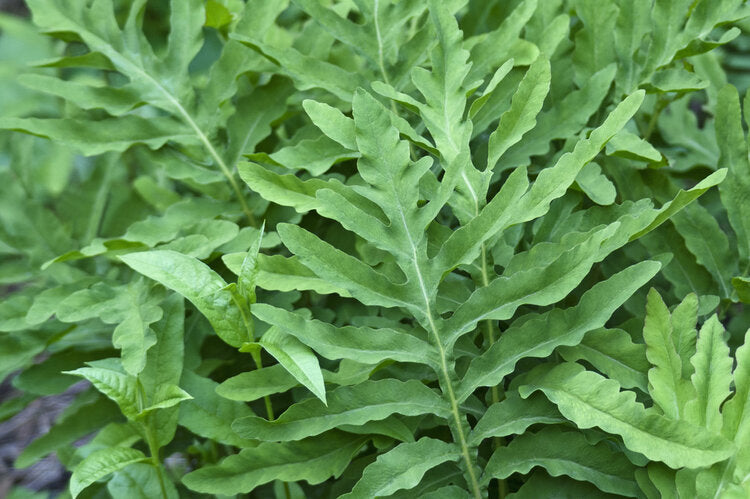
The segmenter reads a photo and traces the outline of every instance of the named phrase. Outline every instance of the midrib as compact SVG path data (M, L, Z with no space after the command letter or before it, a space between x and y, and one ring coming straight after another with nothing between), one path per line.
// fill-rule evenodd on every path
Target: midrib
M130 72L138 75L164 96L184 122L190 127L227 179L235 193L250 224L255 225L254 217L245 200L241 190L232 173L204 132L200 128L184 107L161 83L146 72L138 65L120 53L109 43L82 27L85 32L96 42L91 44L104 48L103 52L111 59L118 62L121 67L127 68Z

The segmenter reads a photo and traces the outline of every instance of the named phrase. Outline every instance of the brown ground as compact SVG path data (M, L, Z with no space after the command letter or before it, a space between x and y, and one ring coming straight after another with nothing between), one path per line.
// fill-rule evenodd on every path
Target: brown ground
M76 391L80 391L80 386L60 395L40 398L34 401L16 416L0 424L0 498L5 497L13 486L20 486L39 491L61 492L67 485L68 476L53 453L29 468L18 470L13 468L13 463L23 448L36 438L48 431L58 414L72 401ZM7 381L0 386L0 403L18 394Z

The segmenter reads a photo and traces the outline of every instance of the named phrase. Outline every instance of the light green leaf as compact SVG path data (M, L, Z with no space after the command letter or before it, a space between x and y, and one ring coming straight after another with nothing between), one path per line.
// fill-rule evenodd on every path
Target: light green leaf
M602 174L601 167L596 163L590 162L581 170L576 178L576 183L591 200L600 205L610 205L614 203L616 196L616 190L614 185L606 176Z
M683 421L677 421L649 412L635 400L635 392L621 391L617 383L593 372L586 371L582 366L572 363L565 363L552 368L545 366L528 378L530 383L519 388L522 397L527 397L535 391L540 390L555 404L563 415L581 428L591 428L596 426L609 433L620 435L629 450L643 454L651 460L663 462L672 468L708 466L728 458L734 453L734 448L730 442L702 428Z
M185 390L195 398L180 403L179 424L195 434L221 443L238 447L249 447L254 443L237 435L231 428L232 422L239 418L252 416L253 412L244 404L228 400L216 395L217 384L210 379L201 377L189 371L184 371L182 379L182 384Z
M746 448L750 440L750 329L745 334L743 345L738 348L735 354L736 366L733 373L735 388L733 397L723 406L724 423L722 433L729 438L734 440L739 448Z
M501 116L497 129L490 135L489 139L487 169L492 170L497 162L509 148L520 141L526 132L534 128L537 116L549 91L551 78L549 61L544 58L539 58L528 70L513 97L510 109Z
M396 416L391 416L385 419L377 421L370 421L361 425L340 425L337 429L351 433L365 435L385 435L397 441L406 442L414 442L413 430L403 422Z
M581 88L566 95L560 102L550 103L552 107L547 111L543 111L538 117L538 124L525 135L523 140L511 148L506 155L507 166L527 165L531 155L541 155L547 153L550 148L550 142L555 139L567 139L573 137L585 127L592 115L598 110L609 90L618 68L613 63L595 73Z
M643 335L646 346L646 355L649 361L654 366L648 371L649 391L654 401L666 415L674 419L682 419L685 415L684 411L685 405L693 396L688 380L682 378L682 362L676 349L675 333L668 308L656 290L652 288L649 292L648 297Z
M114 499L149 499L162 496L162 491L157 470L152 464L136 463L130 465L123 469L116 471L114 475L107 484L107 489ZM178 492L173 483L169 480L163 480L166 493L166 499L179 499Z
M686 411L692 416L691 420L715 433L721 432L723 419L720 413L720 408L722 404L730 395L731 372L733 363L729 353L729 348L724 339L725 330L715 314L704 323L698 336L695 355L690 359L695 369L692 378L692 383L697 397L687 405Z
M146 365L141 375L140 380L146 392L154 395L160 386L178 384L183 370L184 344L184 303L182 298L177 295L173 295L161 303L164 311L164 316L161 321L155 323L153 328L157 341L147 354Z
M719 93L715 119L716 137L721 152L719 164L728 168L727 181L721 184L719 189L722 202L726 208L730 223L737 236L740 259L740 269L746 269L750 267L750 208L748 208L747 195L750 190L750 160L748 160L748 147L741 121L741 112L737 90L730 85L726 85ZM746 109L750 108L747 96L745 102Z
M171 0L170 5L170 31L167 42L167 51L164 57L166 74L179 74L186 72L190 63L200 50L203 44L202 29L206 18L205 9L205 2L201 0Z
M529 184L526 167L519 167L511 173L502 186L500 190L478 215L474 217L466 224L452 232L450 236L441 247L434 259L435 265L441 272L452 269L463 263L468 264L473 262L479 254L482 244L504 229L512 224L513 207L523 196L527 191Z
M266 351L270 354L296 379L307 388L326 405L326 393L322 373L317 358L310 348L295 336L273 326L261 338L260 343Z
M137 280L129 284L113 288L101 282L95 284L90 288L77 291L66 297L57 307L57 318L64 322L76 322L89 318L97 317L107 324L117 324L112 336L113 345L121 351L122 365L129 374L136 375L144 369L148 351L156 342L156 336L150 325L162 318L163 310L156 304L159 296L151 291L146 283Z
M257 417L247 417L236 420L232 427L239 435L265 441L292 441L319 434L343 424L358 425L383 419L393 414L412 416L424 414L434 414L441 417L448 417L450 409L446 401L420 382L413 380L404 382L393 379L386 379L378 381L366 381L357 385L340 387L328 393L328 406L316 399L308 399L293 405L275 420L270 421Z
M549 209L549 204L555 199L563 195L565 191L573 182L582 168L595 157L613 136L621 130L638 110L643 101L645 93L639 90L625 98L609 115L601 126L593 130L587 139L579 141L572 152L563 154L553 168L545 168L538 176L531 189L514 208L517 223L534 219L545 214Z
M137 91L127 85L117 88L106 85L90 85L73 81L62 80L58 78L39 74L23 74L18 79L19 83L38 91L55 95L73 103L83 109L103 109L113 116L119 116L131 110L142 102Z
M348 465L351 459L367 441L367 437L355 436L335 431L321 436L295 442L265 442L254 448L243 450L238 454L227 457L218 464L204 467L185 475L182 480L189 489L199 492L228 495L251 492L257 486L274 480L293 481L305 480L313 485L320 483L331 477L338 477Z
M348 292L331 284L327 281L318 277L309 269L300 263L297 257L288 258L281 255L270 255L258 254L258 261L259 269L255 284L262 289L283 291L300 290L311 290L321 294L330 294L335 293L346 298L350 296ZM232 253L223 255L222 259L229 269L238 274L245 257L245 253Z
M652 145L647 141L628 131L622 130L611 139L606 148L606 154L610 156L621 157L649 163L656 163L660 165L665 165L666 161L661 153Z
M535 424L554 424L566 422L555 406L543 396L539 394L532 395L526 399L521 398L517 392L508 392L506 399L491 405L476 425L468 438L471 445L479 445L483 440L493 437L502 437L517 434L523 434L527 428Z
M654 276L661 266L658 262L647 261L632 266L606 280L595 285L583 295L576 306L566 309L556 309L528 320L505 331L494 345L471 362L462 382L456 391L458 400L465 400L478 386L493 386L499 384L507 374L511 373L519 360L528 357L546 357L558 346L576 346L588 331L602 327L616 309L620 307L634 292Z
M323 356L333 360L345 358L368 364L376 364L390 359L401 362L414 362L434 366L438 366L438 353L434 346L407 333L385 328L349 327L338 328L320 321L307 319L297 314L265 304L257 304L253 309L253 314L261 320L277 327L294 336Z
M241 401L253 401L273 394L285 392L298 385L298 381L281 365L276 365L242 373L227 379L216 387L216 393L222 397L232 400Z
M457 461L460 457L460 450L457 445L426 437L415 442L403 443L386 453L378 456L377 460L365 469L361 478L356 484L351 492L341 497L349 499L388 496L400 490L413 488L419 484L426 471L440 464L451 461Z
M374 4L363 4L357 5L364 22L356 23L337 13L332 9L325 8L316 0L294 0L295 4L301 8L320 24L329 33L338 40L347 45L364 56L377 66L380 72L378 76L388 81L388 65L393 64L398 56L399 48L399 35L405 30L403 26L414 16L422 13L424 6L417 2Z
M736 251L730 244L727 235L721 228L717 220L708 210L697 203L687 206L682 212L675 215L672 220L675 227L685 241L686 248L696 257L696 261L710 272L717 283L722 297L727 298L731 296L731 289L730 285L731 277L736 274L738 261Z
M285 147L271 154L257 153L247 155L248 159L255 162L270 163L294 170L304 169L314 176L320 176L337 163L359 157L359 153L350 150L325 136L314 139L304 139L292 146Z
M643 40L649 31L651 23L651 11L652 4L651 0L634 0L627 3L627 8L620 9L616 24L614 35L615 47L618 58L617 88L620 93L630 93L640 84L640 65L636 57L643 44Z
M123 152L135 144L144 144L153 149L158 149L169 141L196 144L195 138L187 128L171 118L155 117L146 119L133 114L117 118L95 121L69 118L51 119L0 117L0 129L20 131L69 145L88 157L108 152Z
M651 16L653 21L652 38L642 73L647 75L653 72L658 68L669 63L679 49L682 42L680 32L693 2L689 0L655 0Z
M699 303L697 295L691 293L684 298L682 302L675 307L672 313L671 321L673 330L672 335L673 344L682 364L682 379L689 379L694 371L694 367L691 363L691 358L695 353L696 349L697 331L696 327L699 313Z
M267 84L254 90L251 94L244 96L237 101L235 114L227 122L228 144L225 156L227 165L235 165L243 154L254 152L257 145L272 132L271 122L281 117L286 110L286 100L293 91L291 82L274 78ZM246 7L250 9L256 5Z
M482 78L490 71L512 57L511 48L518 39L523 29L537 9L538 0L525 0L517 5L503 20L501 24L495 29L483 36L478 37L471 51L472 68L467 80L472 81Z
M211 27L219 29L229 24L232 20L232 13L227 8L227 7L215 0L207 0L205 7L206 15L205 25Z
M481 95L474 100L471 105L468 114L471 119L482 109L489 99L493 96L493 92L502 81L514 67L514 60L511 59L507 61L498 68L493 75L490 81L485 88Z
M137 393L136 378L124 372L118 359L107 359L100 361L88 362L89 366L70 371L64 373L86 378L99 391L118 404L122 412L127 418L132 420L136 418L142 409L139 405Z
M353 190L334 179L324 180L314 178L307 180L302 180L294 175L280 175L254 163L242 163L238 165L241 178L256 192L268 200L281 205L292 207L301 214L318 208L320 204L315 194L322 189L330 189L345 197L352 203L368 213L376 213L380 211L377 205L357 194Z
M565 360L572 362L579 360L585 360L608 377L615 380L625 388L638 388L645 393L648 389L648 377L647 373L651 366L646 357L646 347L640 343L634 343L630 335L621 329L611 329L601 328L587 332L580 344L573 346L565 346L557 349Z
M129 465L146 461L148 458L140 451L135 449L124 447L112 447L97 451L88 456L75 467L73 474L70 480L70 493L74 499L87 487L102 478Z
M283 242L300 260L307 267L320 277L332 284L347 290L350 294L365 304L392 307L405 305L409 302L404 288L391 282L386 277L359 260L337 249L300 227L288 224L278 224L277 229Z
M573 56L573 62L575 69L575 82L581 84L586 81L591 75L615 61L615 26L620 9L613 0L578 0L575 2L576 14L583 23L583 28L575 35L575 46Z
M347 117L339 110L327 104L308 99L302 102L303 108L315 125L328 137L337 142L346 149L353 150L357 149L355 138L354 123L352 119Z
M254 304L256 301L256 295L255 291L259 269L258 259L263 239L265 228L265 221L264 221L254 242L247 252L239 269L237 283L237 291L242 298L249 304ZM252 322L248 321L249 325Z
M192 399L192 396L174 384L169 384L167 385L162 385L159 387L154 395L150 405L144 408L141 412L143 414L159 409L165 409L173 407L183 401Z
M240 42L230 39L225 44L218 59L211 68L206 88L201 92L201 101L205 103L205 108L200 111L208 115L205 119L212 121L219 119L218 112L224 103L231 99L237 94L240 75L250 70L262 68L270 71L273 66L269 63L264 65L265 61L257 54L249 50ZM237 33L251 33L262 40L273 28L274 21L282 11L288 7L288 0L281 0L273 3L251 0L241 7L236 24L233 30L227 30ZM247 106L239 105L240 109Z
M650 85L655 91L663 93L672 92L686 92L695 91L707 88L711 83L702 79L694 73L678 68L671 68L658 71L651 76Z
M575 479L590 482L597 486L600 490L629 497L638 497L639 490L635 481L634 474L636 468L623 453L617 451L604 442L592 445L581 432L564 431L556 427L544 429L536 433L526 433L513 439L509 445L499 448L494 452L487 465L483 479L486 483L493 478L506 478L516 472L527 474L534 466L541 466L552 476L567 475Z
M230 290L226 289L226 282L215 272L198 260L171 250L157 250L155 251L133 253L120 256L121 260L138 272L177 292L193 303L209 321L218 335L230 345L238 348L246 341L253 341L249 337L248 320Z
M507 277L503 276L499 277L486 286L478 289L459 307L445 324L449 345L463 334L473 329L478 321L487 319L506 320L512 317L518 307L525 304L536 305L547 305L559 301L577 286L589 271L593 263L597 260L598 250L603 241L612 236L620 224L616 223L601 230L594 232L586 239L561 255L555 260L546 265L518 272Z
M723 181L726 176L727 170L723 169L711 174L689 190L680 190L676 196L670 201L663 205L652 222L645 228L630 237L630 241L637 239L650 232L687 206L713 186L717 185Z
M278 48L262 42L253 36L237 33L231 33L229 37L251 48L278 66L278 71L288 76L294 80L301 91L312 88L321 88L346 101L350 101L356 88L366 86L361 77L334 64L304 54L293 48Z
M445 162L450 164L460 155L462 150L468 149L468 141L471 135L471 126L461 119L466 107L466 95L464 87L471 66L468 62L469 52L463 48L463 38L456 19L448 7L442 2L430 1L429 6L430 19L435 29L435 37L438 42L431 51L430 56L432 67L431 71L417 66L411 72L411 80L424 97L425 105L417 105L423 121L433 138L436 146Z

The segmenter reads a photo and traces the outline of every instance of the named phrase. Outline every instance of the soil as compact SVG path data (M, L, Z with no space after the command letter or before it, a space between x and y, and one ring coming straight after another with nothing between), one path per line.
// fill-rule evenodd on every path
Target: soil
M40 436L48 432L57 417L71 402L77 393L84 387L78 383L64 394L40 398L35 400L16 416L0 424L0 498L6 497L15 485L38 491L46 491L56 495L67 487L69 475L53 453L28 468L15 470L13 463L24 447ZM12 388L8 379L0 387L0 403L19 394Z

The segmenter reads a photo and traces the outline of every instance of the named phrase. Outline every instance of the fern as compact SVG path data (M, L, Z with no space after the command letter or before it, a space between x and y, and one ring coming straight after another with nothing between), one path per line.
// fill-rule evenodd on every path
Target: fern
M612 278L611 285L591 291L591 305L585 299L565 316L546 319L549 324L569 324L577 314L586 321L577 336L532 344L536 352L520 351L505 371L487 372L500 364L480 356L472 360L463 378L456 370L456 343L485 319L491 332L496 320L509 320L521 305L547 305L560 300L576 287L593 265L657 219L658 210L644 210L636 223L623 227L619 222L587 232L539 255L529 256L524 271L500 277L489 272L485 244L510 227L542 216L582 169L630 119L643 97L636 93L618 106L602 124L529 185L525 168L516 169L493 198L486 203L488 180L496 160L534 124L533 117L540 110L529 107L528 92L541 91L541 101L547 91L536 82L550 78L543 59L528 70L508 111L500 117L499 132L490 136L488 169L479 170L470 163L471 122L464 121L467 104L462 87L468 54L455 45L460 33L444 6L432 4L429 11L439 40L431 55L433 74L417 71L411 76L424 101L399 93L386 82L373 88L417 112L435 141L442 177L439 182L427 157L412 163L407 143L398 139L398 116L362 90L355 91L352 103L353 119L339 119L337 129L321 129L332 138L353 135L359 154L358 173L366 184L348 187L339 184L311 186L309 206L389 255L400 272L398 281L293 225L278 227L283 242L308 269L366 305L402 309L417 329L375 330L339 329L267 306L254 306L253 313L263 321L296 337L326 358L379 362L388 359L427 364L433 371L444 401L421 409L416 391L401 408L381 408L385 400L370 401L368 383L330 393L357 398L357 412L343 415L338 405L294 405L276 421L262 425L260 419L238 420L233 427L242 435L279 440L298 440L328 428L312 421L358 424L396 414L434 414L445 419L456 445L454 460L460 460L469 490L477 497L482 495L474 447L469 444L466 415L461 405L478 386L496 386L513 370L515 362L526 356L544 356L566 341L576 345L587 330L602 326L612 312L655 272L658 266L639 265ZM459 265L474 265L481 278L472 294L446 318L437 313L441 282ZM264 173L264 183L254 181L259 165L249 165L241 170L250 187L275 202L301 209L292 193L309 191L295 180ZM435 218L447 203L455 210L463 224L448 237ZM514 348L506 343L514 337L510 328L502 337L486 354L506 354ZM395 350L406 341L416 343L403 353L380 350L367 338L382 338L381 350L388 346ZM202 478L214 472L212 468L186 478L188 485L201 489ZM419 187L427 178L433 195L421 206ZM664 427L654 430L657 438L675 439ZM612 303L612 309L603 309L599 318L591 314L605 303ZM405 443L383 456L399 455ZM429 241L432 234L443 239L440 244ZM448 70L450 62L465 69ZM431 255L430 246L440 248ZM449 194L457 188L458 198Z
M674 494L688 494L698 497L740 497L747 493L746 472L746 439L744 408L747 403L746 341L736 352L736 367L732 370L734 364L725 336L725 330L714 314L707 319L696 334L697 302L695 295L690 295L670 313L657 293L653 290L649 294L649 304L644 332L647 352L680 351L680 359L689 360L688 367L677 363L665 364L666 357L662 355L647 356L652 364L649 370L649 390L654 400L654 410L664 414L672 424L690 424L697 428L703 428L729 445L727 456L706 468L685 462L668 464L671 469L653 463L640 472L639 480L650 481L657 494L647 494L652 497ZM666 348L664 341L665 335L647 334L647 330L657 328L668 333ZM631 450L636 447L626 443ZM675 413L675 406L682 411Z

